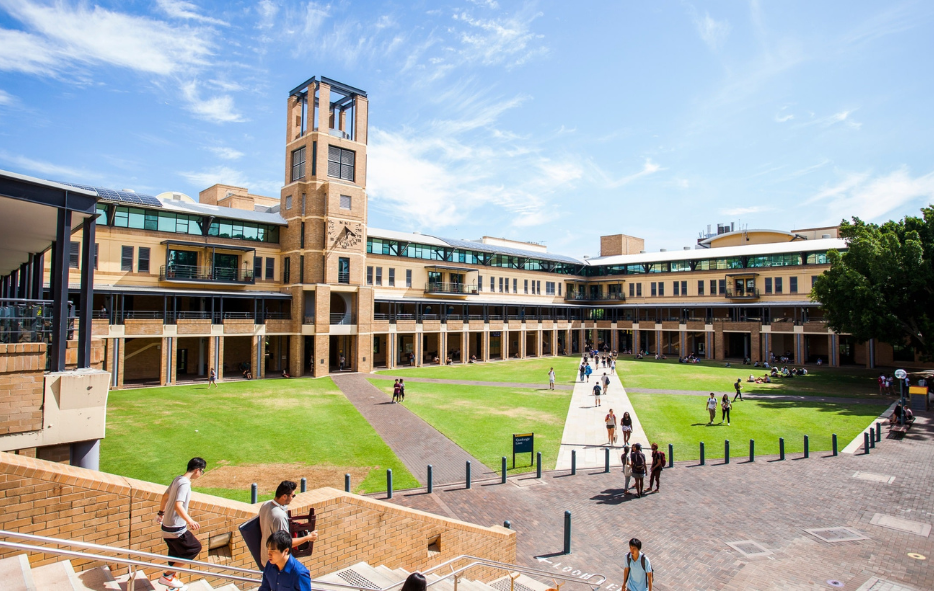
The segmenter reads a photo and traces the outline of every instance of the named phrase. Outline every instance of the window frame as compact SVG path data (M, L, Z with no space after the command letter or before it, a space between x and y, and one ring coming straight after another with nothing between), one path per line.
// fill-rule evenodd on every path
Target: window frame
M306 150L306 146L301 147L292 151L292 165L291 182L299 181L305 178Z
M133 268L133 263L135 256L135 247L123 245L121 248L121 272L132 272Z
M137 273L151 273L151 248L147 247L137 247ZM145 271L143 264L145 261ZM143 256L145 252L145 257Z

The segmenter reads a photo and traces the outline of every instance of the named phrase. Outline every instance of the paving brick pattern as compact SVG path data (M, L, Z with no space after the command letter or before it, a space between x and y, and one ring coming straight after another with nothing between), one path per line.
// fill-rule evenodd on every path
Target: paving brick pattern
M813 452L808 460L792 454L783 462L774 457L760 457L753 463L679 463L662 473L662 492L641 499L621 496L622 478L618 468L606 475L599 470L545 473L542 485L521 487L496 481L475 484L469 491L460 486L447 487L430 495L418 490L396 493L395 503L484 525L502 524L507 519L518 533L518 562L574 574L603 573L610 578L601 590L619 591L629 537L639 537L656 570L656 589L830 589L830 581L840 581L846 591L861 589L934 589L934 538L871 524L877 514L929 524L934 521L934 415L919 412L917 421L904 439L884 439L868 454L832 456ZM827 543L804 531L808 529L846 527L864 535L866 540ZM726 543L753 540L772 554L748 559ZM573 517L572 554L563 556L563 513L570 509ZM872 482L854 476L857 472L894 475L894 482ZM926 561L910 557L909 552L926 556ZM510 479L534 479L534 474Z
M475 477L490 472L482 463L406 408L404 404L391 404L391 397L369 383L363 374L337 374L332 377L337 386L403 462L421 484L426 482L427 465L433 465L433 479L436 484L464 481L466 461L471 461L472 472ZM433 512L439 513L435 504Z

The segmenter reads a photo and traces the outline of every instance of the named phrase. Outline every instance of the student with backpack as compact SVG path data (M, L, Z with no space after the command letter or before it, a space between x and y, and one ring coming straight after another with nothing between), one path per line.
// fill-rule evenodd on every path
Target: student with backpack
M624 572L624 580L621 591L652 591L653 587L653 578L654 572L650 561L641 551L641 541L636 538L632 538L629 542L630 551L627 555L626 560L626 566Z
M659 483L661 473L665 465L666 459L665 453L660 451L657 443L651 443L652 455L652 460L651 473L649 487L649 492L652 492L652 483L655 482L655 492L659 492Z
M630 455L631 459L632 475L634 479L637 497L645 496L644 489L644 478L646 471L646 458L642 452L640 443L635 443Z
M605 395L608 390L608 388L610 384L610 379L607 375L605 371L603 374L602 382L603 380L603 391Z

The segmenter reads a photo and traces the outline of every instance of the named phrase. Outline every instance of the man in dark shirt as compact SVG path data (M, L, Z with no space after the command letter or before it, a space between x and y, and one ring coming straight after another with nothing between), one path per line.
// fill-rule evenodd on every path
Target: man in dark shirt
M292 540L288 532L278 531L270 535L266 544L268 555L268 560L264 569L262 581L259 591L311 591L310 573L307 568L291 555Z

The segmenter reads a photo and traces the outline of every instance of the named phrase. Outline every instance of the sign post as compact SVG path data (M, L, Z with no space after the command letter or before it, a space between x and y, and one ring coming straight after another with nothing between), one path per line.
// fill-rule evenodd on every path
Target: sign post
M513 468L515 468L515 457L517 453L530 453L530 463L534 457L534 433L527 433L525 434L513 434Z

